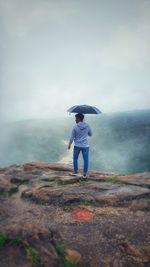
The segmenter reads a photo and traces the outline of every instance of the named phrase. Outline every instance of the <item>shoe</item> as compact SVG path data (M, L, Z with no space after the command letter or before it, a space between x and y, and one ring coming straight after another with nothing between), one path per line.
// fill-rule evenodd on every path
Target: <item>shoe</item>
M87 175L83 175L82 178L86 180L88 177Z

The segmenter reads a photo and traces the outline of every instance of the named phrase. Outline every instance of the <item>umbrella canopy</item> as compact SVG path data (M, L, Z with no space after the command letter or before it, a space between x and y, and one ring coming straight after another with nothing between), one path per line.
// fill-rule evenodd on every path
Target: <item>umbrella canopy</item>
M87 105L76 105L72 107L67 110L67 112L71 113L75 113L90 114L98 114L102 113L99 109L93 106Z

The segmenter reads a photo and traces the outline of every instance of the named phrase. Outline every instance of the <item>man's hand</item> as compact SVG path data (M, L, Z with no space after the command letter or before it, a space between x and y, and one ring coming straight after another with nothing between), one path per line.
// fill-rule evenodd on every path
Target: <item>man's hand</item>
M69 143L68 147L68 151L71 147L71 146Z

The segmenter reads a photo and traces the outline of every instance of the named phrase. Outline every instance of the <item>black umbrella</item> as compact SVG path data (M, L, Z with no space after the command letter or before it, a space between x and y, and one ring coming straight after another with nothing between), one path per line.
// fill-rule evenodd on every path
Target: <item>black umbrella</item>
M67 112L71 113L75 113L90 114L98 114L102 113L99 109L93 106L87 105L76 105L72 107L67 110Z

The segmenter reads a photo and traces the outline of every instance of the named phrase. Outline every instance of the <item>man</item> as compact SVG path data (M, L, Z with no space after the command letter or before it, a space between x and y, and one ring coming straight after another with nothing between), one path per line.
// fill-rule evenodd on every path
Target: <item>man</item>
M74 141L75 146L74 144L73 157L73 161L74 173L71 175L77 176L78 174L78 157L80 152L82 152L83 159L84 161L83 178L85 178L86 179L88 174L89 150L89 146L87 138L88 136L92 136L92 132L90 127L87 123L83 122L84 116L85 115L78 113L80 114L76 114L75 117L76 125L73 127L71 136L69 141L68 148L69 150L73 141Z

